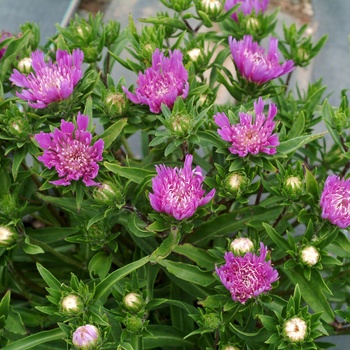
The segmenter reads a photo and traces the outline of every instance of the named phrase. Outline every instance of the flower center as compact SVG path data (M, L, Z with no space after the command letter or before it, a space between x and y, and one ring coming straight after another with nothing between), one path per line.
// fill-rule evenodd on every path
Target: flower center
M58 154L60 161L61 159L61 164L65 164L64 168L71 172L81 172L83 168L89 164L91 160L91 156L89 152L89 146L84 144L77 140L73 140L70 144L66 144L66 147L62 148L62 152Z

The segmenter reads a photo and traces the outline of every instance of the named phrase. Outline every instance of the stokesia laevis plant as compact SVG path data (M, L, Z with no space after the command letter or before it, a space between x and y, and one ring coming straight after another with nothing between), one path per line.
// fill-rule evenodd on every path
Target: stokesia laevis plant
M105 23L103 14L72 18L68 27L57 26L57 33L42 45L37 25L26 23L16 32L21 34L0 40L0 50L7 49L0 63L0 348L5 350L53 348L57 350L78 349L111 350L216 349L303 350L326 349L330 342L320 337L349 333L350 315L348 291L350 283L349 198L350 104L344 90L340 106L333 106L325 99L326 89L320 80L300 85L299 67L305 67L324 45L325 37L314 43L307 26L275 26L279 11L266 1L239 1L209 0L160 0L158 8L141 6L143 26L130 16L126 28L114 20ZM316 131L323 118L329 135Z

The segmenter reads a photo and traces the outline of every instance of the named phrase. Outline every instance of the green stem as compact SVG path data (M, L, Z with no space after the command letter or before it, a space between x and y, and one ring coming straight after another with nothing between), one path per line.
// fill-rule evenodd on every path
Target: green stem
M70 265L73 265L77 267L81 268L82 266L81 262L79 262L57 251L47 244L38 240L34 238L30 237L30 242L40 247L46 252L50 253L60 259L66 263Z
M130 344L133 348L135 350L141 350L143 349L143 345L142 336L133 334L130 337Z

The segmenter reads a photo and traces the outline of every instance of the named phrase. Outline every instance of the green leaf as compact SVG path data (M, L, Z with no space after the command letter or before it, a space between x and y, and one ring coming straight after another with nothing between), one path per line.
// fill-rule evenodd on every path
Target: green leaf
M192 244L187 243L176 246L174 249L174 252L185 256L189 259L195 262L199 267L204 268L208 270L213 270L216 262L216 258L209 254L207 250L201 249L192 245Z
M99 138L103 139L104 143L104 149L108 149L109 147L119 135L122 131L124 127L127 123L127 119L125 118L119 120L113 124L102 133L98 138Z
M176 18L173 18L166 16L163 17L161 16L157 17L151 17L146 19L144 18L139 18L139 20L140 22L157 24L159 25L159 24L167 26L169 26L172 28L177 28L181 30L186 31L187 29L186 25L181 20Z
M27 153L27 149L26 147L22 147L22 148L16 150L14 153L12 168L12 172L14 180L16 180L18 173L19 170L22 163L25 158Z
M171 343L171 347L178 348L184 347L190 349L196 348L195 343L187 339L183 339L186 335L186 334L175 328L171 326L163 325L147 325L147 330L150 334L145 335L143 338L144 344L145 349L163 348L167 348Z
M298 284L301 292L302 297L315 313L322 312L321 318L326 322L331 323L334 321L334 314L327 300L322 291L323 287L318 283L320 282L318 278L313 278L313 275L309 280L305 278L302 267L297 267L291 270L284 270L284 272L292 282L296 285Z
M66 334L61 329L57 328L51 330L39 332L38 333L27 336L10 344L6 346L1 350L26 350L31 349L42 344L56 340L66 339Z
M282 207L264 208L257 206L247 207L227 214L223 214L214 218L214 219L204 223L198 227L189 239L189 242L196 246L205 244L215 237L225 236L230 233L240 230L245 229L248 222L253 220L259 222L275 220L281 212L283 208Z
M279 146L277 148L277 155L286 155L291 153L294 152L300 148L313 141L324 136L327 132L324 132L312 135L307 135L299 136L295 138L281 142Z
M142 183L147 176L154 176L156 175L154 171L147 170L145 169L132 167L122 166L115 163L104 162L104 166L109 170L118 175L126 178L138 184Z
M44 201L58 206L62 208L75 214L77 213L77 208L76 199L74 198L67 198L59 197L47 196L37 192L37 196Z
M287 252L289 250L293 249L289 244L287 240L282 237L281 236L272 226L266 223L262 223L262 224L266 230L269 236L272 240L283 252Z
M159 264L167 269L168 272L174 275L178 278L205 287L213 283L215 280L211 272L207 272L203 271L196 266L174 261L166 260L161 260L157 262Z
M118 269L110 274L105 278L96 286L94 297L96 301L105 295L110 293L113 285L126 276L144 265L149 261L149 256L140 259Z
M4 327L5 323L5 320L8 315L10 304L11 295L11 291L9 289L5 294L0 303L0 329Z
M305 119L304 114L305 113L301 112L295 122L294 122L292 127L289 133L288 132L288 137L289 139L293 139L299 136L303 133L305 126Z
M37 263L37 269L41 276L49 287L54 290L58 290L59 291L61 287L61 282L60 282L45 268L41 265L42 264Z
M93 274L94 274L98 275L101 279L105 278L109 271L111 266L112 261L112 257L111 255L107 255L104 251L99 251L101 252L98 252L93 256L89 262L88 266L89 274L90 272L90 277L93 278Z
M45 253L43 249L37 245L31 244L29 236L26 236L23 245L23 250L28 254L33 255Z
M178 229L179 228L173 227L172 227L169 235L160 245L151 255L150 258L150 262L152 263L156 263L160 261L158 260L164 259L169 255L178 244L179 243L181 238L181 234Z

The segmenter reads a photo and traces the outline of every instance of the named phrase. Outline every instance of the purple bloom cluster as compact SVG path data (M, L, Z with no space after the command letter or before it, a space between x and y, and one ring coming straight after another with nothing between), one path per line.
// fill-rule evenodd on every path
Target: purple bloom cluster
M265 49L256 42L253 42L252 35L245 35L243 40L237 41L235 38L229 37L229 46L237 69L243 78L250 82L258 84L264 84L272 80L290 72L294 69L294 63L292 60L288 60L280 64L279 60L278 39L271 37L269 47L267 54L265 54Z
M75 49L71 55L67 51L61 50L57 50L56 55L56 63L48 62L47 64L44 60L44 53L38 50L31 54L33 72L27 75L21 73L15 69L9 80L16 85L24 88L21 93L17 92L17 96L24 100L28 101L29 106L39 109L45 108L51 103L57 101L61 101L68 98L72 93L74 88L82 76L81 66L83 61L84 55L80 49Z
M341 228L346 228L350 226L350 179L340 179L337 175L332 175L327 178L325 182L323 191L321 195L320 202L320 206L322 209L322 218L327 219L333 224Z
M232 14L231 16L237 23L238 19L237 12L242 12L245 16L250 15L254 11L256 15L260 12L264 13L266 11L268 4L269 0L226 0L224 8L227 12L229 10L236 5L236 4L241 3L241 4L237 11Z
M247 253L243 256L236 256L231 252L226 252L224 257L226 261L225 265L216 268L216 272L224 286L230 291L232 299L243 304L249 299L254 298L267 291L271 290L272 286L271 284L278 280L278 273L271 265L271 261L265 261L267 253L267 247L265 247L263 243L260 243L260 257L250 252Z
M255 118L253 121L253 114L239 112L240 122L235 125L231 125L227 116L223 113L217 113L214 117L215 123L221 128L217 130L222 139L233 144L229 149L232 154L236 154L241 157L245 157L249 154L255 155L259 153L274 154L276 153L276 148L279 144L279 140L277 135L272 133L276 124L273 120L277 112L277 107L272 103L270 103L267 118L264 114L264 102L261 97L256 101L254 102Z
M92 180L97 176L99 167L96 162L101 161L104 146L104 142L101 138L91 146L92 135L87 130L89 120L88 116L81 115L79 111L77 118L77 130L73 123L62 120L60 128L56 128L54 132L48 133L40 132L40 134L35 135L35 139L38 141L39 145L44 151L43 155L37 158L50 170L53 166L56 170L60 179L50 182L56 185L61 185L65 186L70 185L71 180L77 180L82 179L87 186L94 186L99 184Z
M202 174L202 169L198 166L192 170L192 165L193 155L187 155L184 164L184 168L173 168L162 165L156 166L156 168L158 175L152 179L152 188L154 193L149 193L150 202L153 209L159 212L162 212L174 217L177 220L182 220L191 217L195 212L198 207L206 204L214 197L215 189L213 189L204 197L205 192L202 187L204 177Z
M13 36L10 32L4 31L3 30L0 34L0 43L4 41L4 40L8 38L13 37ZM6 51L7 47L6 46L1 49L0 50L0 58L1 60L4 55Z
M187 97L189 88L188 79L188 73L182 62L182 53L178 50L174 50L174 52L169 51L169 57L164 57L163 53L156 49L152 56L152 66L146 69L144 73L140 72L137 81L138 86L133 94L124 87L123 89L129 99L136 104L148 105L152 113L160 113L162 103L166 105L167 107L172 108L175 101L178 96L185 98Z

